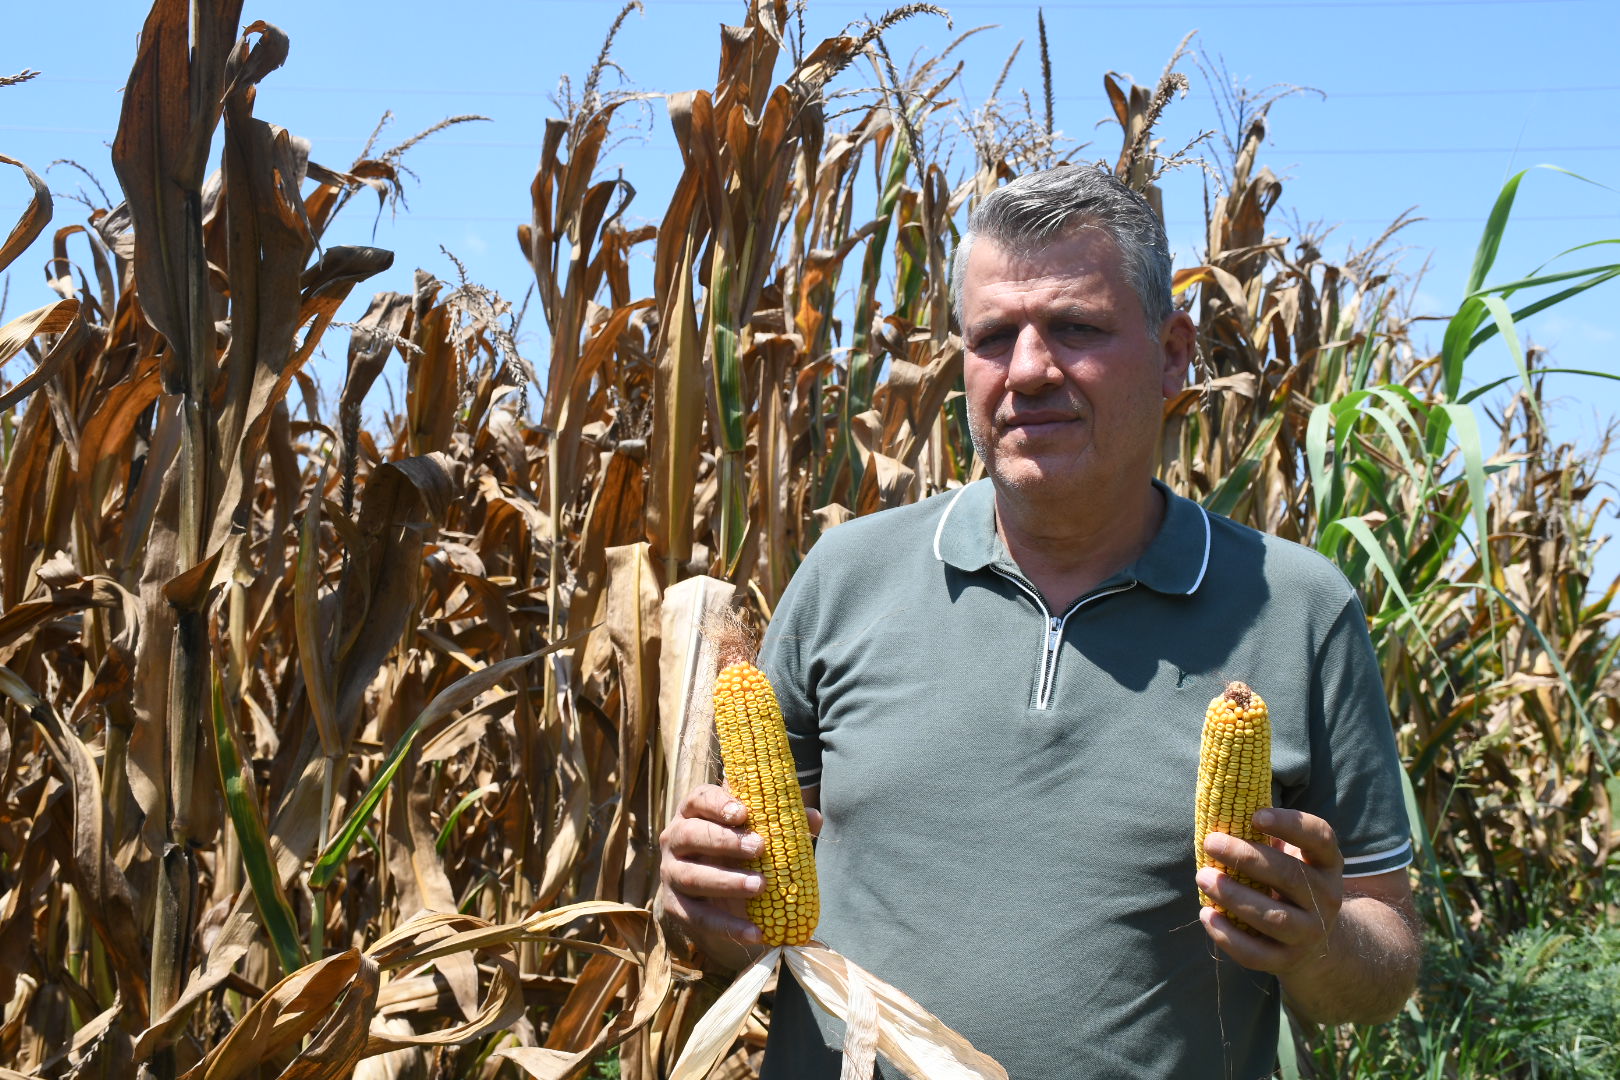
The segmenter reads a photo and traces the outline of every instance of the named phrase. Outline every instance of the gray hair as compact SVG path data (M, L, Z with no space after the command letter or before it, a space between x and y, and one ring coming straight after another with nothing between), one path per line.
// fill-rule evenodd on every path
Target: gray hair
M1023 254L1033 252L1080 227L1100 228L1117 244L1129 284L1140 300L1149 330L1157 333L1172 312L1172 261L1162 222L1144 198L1101 167L1061 166L1019 177L988 194L973 211L953 255L951 287L953 309L959 326L962 322L962 288L969 254L974 241L982 235Z

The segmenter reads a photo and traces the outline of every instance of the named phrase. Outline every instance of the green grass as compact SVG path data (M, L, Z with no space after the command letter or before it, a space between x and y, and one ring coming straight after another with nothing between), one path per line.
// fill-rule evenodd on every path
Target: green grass
M1461 941L1430 938L1421 994L1404 1015L1389 1024L1320 1038L1311 1059L1316 1076L1336 1080L1431 1077L1533 1080L1611 1080L1620 1074L1620 925L1566 918L1516 931L1494 945L1484 938Z

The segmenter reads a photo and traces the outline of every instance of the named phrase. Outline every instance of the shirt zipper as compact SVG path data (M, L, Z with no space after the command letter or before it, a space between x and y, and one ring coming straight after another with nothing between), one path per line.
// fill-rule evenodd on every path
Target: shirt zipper
M1110 588L1093 592L1079 598L1060 616L1052 616L1038 590L1022 578L992 564L991 569L1018 586L1032 598L1041 612L1044 625L1042 652L1035 707L1044 712L1051 708L1052 691L1055 686L1055 673L1058 654L1067 620L1077 610L1094 600L1133 588L1137 583L1134 579Z

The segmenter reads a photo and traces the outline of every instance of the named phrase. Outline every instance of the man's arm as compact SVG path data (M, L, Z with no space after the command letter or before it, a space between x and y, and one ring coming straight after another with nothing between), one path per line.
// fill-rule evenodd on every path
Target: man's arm
M663 910L667 919L711 960L734 970L743 968L763 951L759 929L746 917L745 902L763 887L761 876L744 865L762 849L762 839L746 827L747 809L724 788L705 784L689 793L660 837L661 855L660 873ZM821 816L817 809L818 787L806 787L803 792L812 834L820 832Z
M1255 845L1224 834L1210 834L1205 851L1222 865L1269 887L1274 896L1243 886L1211 866L1198 871L1198 885L1257 933L1247 933L1210 907L1200 916L1211 939L1230 957L1247 967L1276 974L1290 1004L1303 1019L1318 1023L1379 1023L1396 1016L1415 988L1421 957L1420 936L1406 870L1344 880L1343 862L1333 830L1324 819L1297 811L1273 809L1256 813L1255 826L1282 842L1281 848Z

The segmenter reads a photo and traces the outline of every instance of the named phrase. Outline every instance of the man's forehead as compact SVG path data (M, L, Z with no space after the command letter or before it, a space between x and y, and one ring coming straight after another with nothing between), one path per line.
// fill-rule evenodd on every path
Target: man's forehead
M1039 282L1061 293L1088 291L1096 286L1099 278L1126 285L1125 272L1109 234L1093 232L1082 235L1073 234L1035 246L1011 246L989 238L975 241L964 269L962 286L965 299L978 296L985 289L995 290L997 283ZM1094 241L1093 236L1101 238L1101 243Z
M988 235L975 237L970 257L983 247L998 257L1021 262L1041 261L1058 254L1083 252L1090 256L1106 251L1117 256L1120 251L1114 237L1104 225L1090 218L1072 220L1059 230L1030 235L1000 236Z

